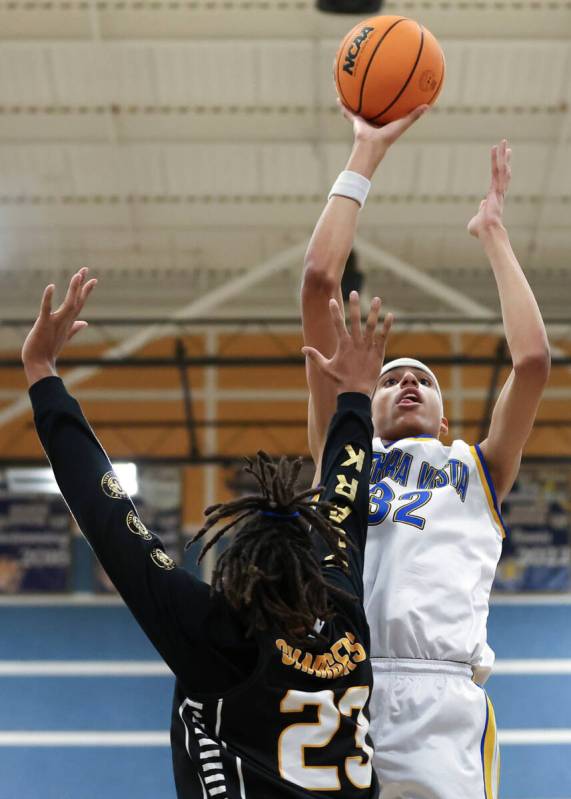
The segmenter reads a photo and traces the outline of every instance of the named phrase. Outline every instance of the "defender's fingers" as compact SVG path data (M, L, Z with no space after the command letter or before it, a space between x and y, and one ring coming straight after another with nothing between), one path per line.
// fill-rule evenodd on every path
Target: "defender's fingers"
M79 278L77 283L75 287L73 299L74 305L77 312L79 313L82 294L83 287L84 287L88 272L89 271L87 267L82 267L78 272Z
M381 305L381 299L375 296L372 300L366 322L364 339L370 344L373 340L378 321Z
M307 346L303 346L301 352L311 361L322 371L329 374L329 362L317 349Z
M79 332L88 326L88 323L85 321L77 321L73 323L73 324L67 337L67 341L69 341Z
M330 315L338 337L338 339L347 338L349 335L347 331L343 314L336 300L332 298L329 301L329 307Z
M44 320L48 319L51 313L52 309L52 300L55 289L55 284L49 284L45 289L42 298L40 306L40 318Z
M97 278L92 278L86 283L81 287L80 295L78 305L79 306L78 310L80 311L83 307L89 296L97 284Z
M499 174L498 151L498 146L496 145L492 147L491 154L491 162L492 182L496 184Z
M362 339L361 328L361 312L359 295L357 291L351 291L349 298L349 307L351 327L351 336L355 341L359 341Z
M382 326L381 330L376 334L375 339L376 344L380 351L385 348L387 340L391 330L394 320L394 315L391 313L387 313Z
M63 301L57 311L64 311L68 312L75 304L77 292L82 280L80 272L78 270L72 277L69 283L67 291Z

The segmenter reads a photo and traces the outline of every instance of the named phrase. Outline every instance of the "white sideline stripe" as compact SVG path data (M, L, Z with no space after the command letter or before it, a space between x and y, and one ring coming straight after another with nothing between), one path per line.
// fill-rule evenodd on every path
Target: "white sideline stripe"
M560 595L554 594L514 594L512 595L496 593L490 597L490 605L528 606L571 605L571 594L564 593Z
M143 732L77 731L42 731L38 732L2 731L0 735L0 746L8 747L45 746L96 747L100 746L111 747L122 746L145 747L163 747L170 746L170 737L168 732L158 731Z
M137 747L165 747L170 745L170 737L168 732L160 731L139 732L79 731L42 731L38 732L2 731L0 735L0 747L23 747L27 746L48 747L118 747L122 746ZM571 744L571 729L508 729L499 731L499 740L501 745L542 745Z
M507 729L499 731L499 741L500 745L540 745L571 744L571 729Z
M492 670L492 676L497 675L567 675L571 674L571 659L498 659L495 664Z
M142 660L124 661L113 660L107 661L68 660L48 661L4 661L0 660L0 677L58 676L85 677L125 677L140 676L159 677L172 676L170 669L161 661ZM528 675L532 676L549 675L571 675L571 659L497 659L491 675Z
M121 598L116 596L101 596L90 593L82 592L78 592L70 594L56 594L43 596L33 595L26 596L20 595L16 595L10 596L6 595L0 596L0 607L5 606L20 606L27 607L32 606L36 607L57 606L126 606Z
M123 600L116 596L95 595L91 593L76 592L71 594L33 595L15 595L11 596L5 595L0 596L0 606L35 606L39 607L52 606L124 606ZM565 594L540 593L536 594L509 594L494 593L490 599L490 605L532 606L571 605L571 593Z
M57 676L76 676L80 677L103 676L121 677L142 676L173 676L167 665L160 661L0 661L0 677Z

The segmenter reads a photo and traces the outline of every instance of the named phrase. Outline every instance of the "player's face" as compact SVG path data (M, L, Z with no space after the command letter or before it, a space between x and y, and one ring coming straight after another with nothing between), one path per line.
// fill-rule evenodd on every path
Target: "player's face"
M406 366L391 370L379 378L372 402L372 412L375 434L386 440L393 441L415 435L431 435L437 437L442 433L446 433L448 428L446 419L442 417L439 393L431 377L422 370Z

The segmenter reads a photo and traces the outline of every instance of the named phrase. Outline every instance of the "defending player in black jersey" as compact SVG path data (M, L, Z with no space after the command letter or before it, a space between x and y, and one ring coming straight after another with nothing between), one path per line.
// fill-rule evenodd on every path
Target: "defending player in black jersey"
M374 299L363 334L360 325L358 295L351 298L351 335L347 331L337 302L330 303L338 341L336 354L328 361L309 347L305 353L337 384L338 405L328 433L323 462L323 486L319 501L294 487L300 464L274 463L262 453L248 468L260 484L260 493L206 510L207 520L197 539L223 518L226 523L217 536L241 521L236 534L217 562L212 588L177 566L165 553L159 539L147 530L113 472L111 464L80 409L55 372L55 361L63 345L86 324L76 319L95 284L82 269L72 279L62 307L51 313L52 285L45 291L39 316L22 351L38 433L72 513L131 611L176 677L171 736L178 799L282 799L314 796L349 799L377 798L378 786L371 767L372 746L367 736L369 696L373 678L368 658L369 634L362 606L362 569L367 523L372 431L369 396L378 377L391 319L375 334L381 300Z

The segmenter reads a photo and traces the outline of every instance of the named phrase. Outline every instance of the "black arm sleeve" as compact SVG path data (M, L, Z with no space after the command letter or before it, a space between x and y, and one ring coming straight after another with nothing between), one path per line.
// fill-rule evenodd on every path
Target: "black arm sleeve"
M116 587L142 628L176 676L196 675L196 645L205 646L204 627L213 601L209 586L175 564L164 552L160 539L148 531L138 518L135 507L128 496L123 492L106 454L86 420L77 401L69 395L59 377L49 377L34 384L30 391L37 431L52 466L57 483L75 519Z
M363 597L363 574L364 552L367 534L369 502L369 482L371 469L373 429L371 417L371 401L367 395L356 393L345 393L338 397L337 410L330 424L322 461L322 485L324 489L320 498L335 503L336 509L330 517L340 531L341 539L346 546L345 550L348 569L331 566L323 544L318 544L323 561L324 574L329 581L355 595L362 601Z

